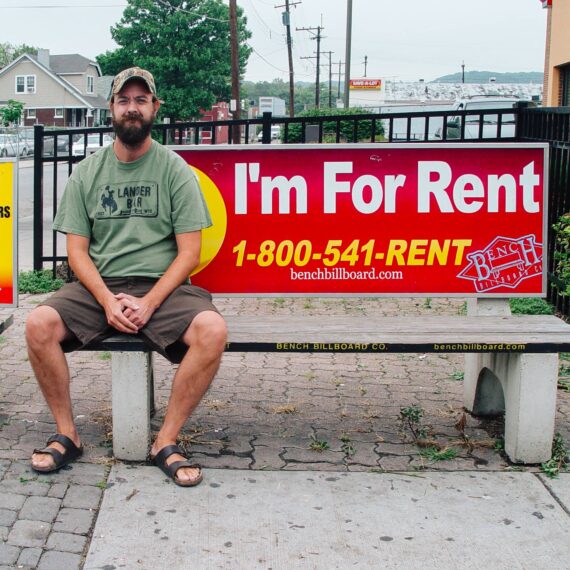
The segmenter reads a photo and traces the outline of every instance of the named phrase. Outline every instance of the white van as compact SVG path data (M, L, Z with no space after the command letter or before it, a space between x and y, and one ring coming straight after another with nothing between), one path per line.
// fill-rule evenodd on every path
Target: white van
M498 114L486 114L484 110L516 108L520 106L534 106L534 102L522 100L514 97L495 97L479 97L459 100L453 105L453 110L463 110L475 113L464 116L453 116L448 118L447 127L447 139L459 139L461 135L461 127L463 119L465 119L465 126L464 139L479 139L481 115L483 120L482 137L491 139L502 138L511 138L515 136L515 114L502 114L500 137L498 131ZM435 132L435 138L442 139L442 127Z

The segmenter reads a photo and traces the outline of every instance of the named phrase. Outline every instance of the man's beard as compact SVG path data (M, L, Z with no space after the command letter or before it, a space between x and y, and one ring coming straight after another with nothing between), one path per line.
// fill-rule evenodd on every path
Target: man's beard
M121 120L117 120L113 115L112 120L112 124L116 135L123 144L128 147L137 148L146 140L150 133L154 122L154 115L150 120L146 121L140 114L131 114L126 116ZM140 121L140 125L134 124L126 124L133 119Z

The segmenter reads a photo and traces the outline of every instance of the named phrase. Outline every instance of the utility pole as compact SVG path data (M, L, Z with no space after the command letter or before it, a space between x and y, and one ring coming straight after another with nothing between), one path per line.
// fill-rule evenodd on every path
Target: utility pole
M363 77L367 78L367 62L368 58L365 54L364 61L364 75Z
M320 44L322 37L320 32L324 29L321 25L316 27L300 28L296 28L297 31L307 31L313 35L312 39L317 41L316 64L316 81L315 100L315 104L316 108L320 108ZM306 57L300 59L313 59L313 57ZM314 34L314 30L318 30L316 34Z
M328 54L329 60L328 67L329 65L329 80L328 99L328 104L329 108L332 108L332 66L331 55L335 52L330 51L326 51L322 53L324 54Z
M238 44L237 21L237 0L229 0L230 37L231 51L231 65L232 87L232 98L235 102L235 110L233 110L233 116L234 120L238 120L240 116L241 101L240 100L239 69ZM241 127L234 127L232 130L232 137L233 143L238 144L241 142Z
M352 0L347 0L347 12L346 35L346 44L345 67L344 103L344 108L349 109L349 95L350 73L351 49L352 21Z
M462 84L466 83L465 82L465 64L463 60L461 67L462 69Z
M338 65L338 72L335 74L338 75L337 100L338 99L340 99L341 95L341 78L342 74L341 70L341 66L345 63L339 60L337 63Z
M302 2L290 2L289 0L285 0L285 5L279 5L274 8L280 8L285 7L285 11L282 15L283 25L287 26L286 27L288 52L289 70L289 101L290 117L294 117L294 78L293 67L292 44L290 25L290 6L295 6Z

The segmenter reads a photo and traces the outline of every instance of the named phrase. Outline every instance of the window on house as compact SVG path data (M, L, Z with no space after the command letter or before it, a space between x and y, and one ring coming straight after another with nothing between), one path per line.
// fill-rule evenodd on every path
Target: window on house
M16 76L16 93L36 93L36 75L25 75L27 76L21 75L23 76Z
M63 108L56 108L54 111L54 118L63 118L64 115Z
M29 75L31 76L26 76L26 91L29 93L35 93L36 91L36 77L33 75Z
M36 109L27 109L27 118L30 119L36 119Z
M92 76L87 76L87 93L93 93L94 91L94 77Z

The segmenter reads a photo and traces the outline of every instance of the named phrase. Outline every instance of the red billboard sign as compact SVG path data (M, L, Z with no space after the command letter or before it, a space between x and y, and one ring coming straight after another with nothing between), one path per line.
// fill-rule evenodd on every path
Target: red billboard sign
M379 90L382 86L382 79L351 79L349 82L349 89L375 89Z
M545 294L546 178L547 144L502 144L348 145L282 145L174 148L198 174L215 224L203 233L202 260L191 281L219 294L315 294L489 296L541 295Z

